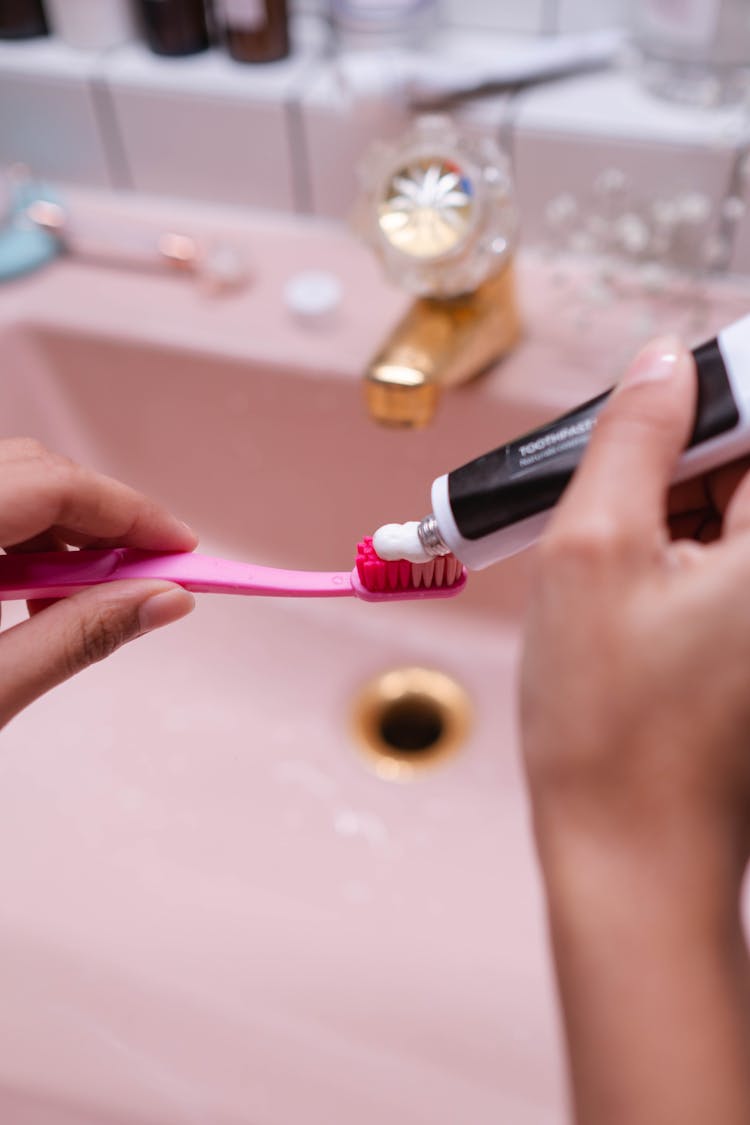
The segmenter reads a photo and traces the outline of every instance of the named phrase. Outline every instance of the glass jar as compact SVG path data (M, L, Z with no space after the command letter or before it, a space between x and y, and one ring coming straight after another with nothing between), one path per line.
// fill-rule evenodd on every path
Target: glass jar
M107 49L132 40L135 34L135 27L129 0L45 0L52 31L64 42L75 48L94 51Z
M231 56L239 62L258 63L273 62L286 57L290 53L289 24L287 0L214 0L215 17L222 38Z
M160 55L177 57L197 53L207 48L209 44L205 9L203 0L139 0L139 8L147 42L153 52Z
M48 29L43 8L40 0L8 0L0 4L0 39L19 39L30 38L47 34Z
M649 90L669 100L706 107L735 103L745 100L750 93L750 2L746 0L631 0L631 25L635 44L641 55L643 81Z

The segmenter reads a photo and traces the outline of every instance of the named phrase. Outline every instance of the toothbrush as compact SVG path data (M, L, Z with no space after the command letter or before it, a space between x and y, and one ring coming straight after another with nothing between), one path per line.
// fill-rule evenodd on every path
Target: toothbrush
M411 563L406 560L385 562L376 555L370 536L358 544L355 566L350 572L316 572L280 570L191 553L159 553L119 547L114 549L22 554L0 556L0 601L8 600L64 597L90 586L122 579L160 579L173 582L193 592L284 597L354 597L373 602L452 597L466 586L467 572L451 554L427 563Z
M105 265L146 269L165 266L182 273L191 274L216 293L237 288L247 281L247 270L241 249L222 241L202 242L194 237L120 213L94 199L62 205L44 185L28 185L23 197L32 196L19 213L19 220L25 228L45 233L55 240L56 248L82 259Z

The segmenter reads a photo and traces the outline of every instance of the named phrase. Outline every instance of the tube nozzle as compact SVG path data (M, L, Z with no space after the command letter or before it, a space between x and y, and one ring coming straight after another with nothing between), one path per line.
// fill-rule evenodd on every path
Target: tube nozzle
M430 514L423 519L418 526L417 533L421 544L427 555L431 558L444 556L450 553L450 549L445 543L441 534L434 514Z

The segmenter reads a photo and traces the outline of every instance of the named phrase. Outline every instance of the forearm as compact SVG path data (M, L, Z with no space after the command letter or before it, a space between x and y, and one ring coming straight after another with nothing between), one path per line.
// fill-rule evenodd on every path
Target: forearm
M732 888L732 874L711 867L705 851L692 849L696 863L674 856L649 862L643 855L616 855L578 840L573 844L557 839L542 846L551 935L567 1038L576 1125L746 1125L750 1120L750 965L738 913L738 887Z

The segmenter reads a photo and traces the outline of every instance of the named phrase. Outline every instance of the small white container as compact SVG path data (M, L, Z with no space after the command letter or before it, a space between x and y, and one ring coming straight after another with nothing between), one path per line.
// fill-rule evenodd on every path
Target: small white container
M130 0L45 0L45 7L53 32L64 42L73 47L85 50L100 50L116 46L135 38L135 24Z
M346 49L369 50L385 47L418 47L423 45L434 31L437 23L438 0L331 0L331 19L339 46Z
M331 326L335 321L343 297L343 287L337 276L327 271L319 270L306 270L293 275L287 282L284 289L284 302L291 315L300 323L312 328L326 328Z

